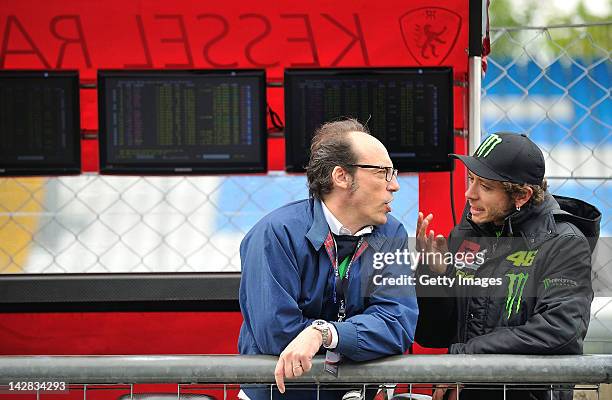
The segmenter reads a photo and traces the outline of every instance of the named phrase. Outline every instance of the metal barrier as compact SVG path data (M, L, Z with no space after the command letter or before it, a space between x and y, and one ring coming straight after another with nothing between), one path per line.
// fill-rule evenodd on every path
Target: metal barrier
M565 385L591 385L586 388L595 391L599 385L612 383L612 355L562 356L492 355L412 355L388 357L384 359L356 364L348 363L341 364L338 379L323 371L323 358L315 357L311 372L297 379L288 380L288 391L296 385L312 384L315 391L339 385L348 388L377 387L382 384L406 384L409 392L419 387L421 391L434 384L451 383L470 391L470 387L509 389L519 387L532 389L540 387L547 391ZM275 391L273 374L277 358L272 356L247 356L221 355L215 356L50 356L24 357L20 356L0 357L0 393L10 393L16 382L63 382L68 390L80 390L84 395L98 385L116 385L117 389L129 390L129 394L134 395L134 384L149 383L179 383L174 393L178 395L216 389L227 399L228 390L235 389L237 384L268 384L271 392ZM417 384L430 384L424 387Z

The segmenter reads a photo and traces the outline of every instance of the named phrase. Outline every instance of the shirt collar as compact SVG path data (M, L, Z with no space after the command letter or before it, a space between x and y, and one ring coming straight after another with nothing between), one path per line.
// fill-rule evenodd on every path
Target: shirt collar
M327 207L323 201L321 201L322 208L325 219L327 222L332 233L336 235L343 235L360 236L372 233L374 227L370 225L364 227L355 233L354 234L337 219L333 214Z

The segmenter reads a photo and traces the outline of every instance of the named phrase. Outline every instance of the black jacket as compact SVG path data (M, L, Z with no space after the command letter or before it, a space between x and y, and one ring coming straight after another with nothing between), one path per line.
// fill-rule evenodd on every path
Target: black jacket
M418 343L427 347L449 347L449 352L456 354L540 354L545 355L582 354L583 340L587 331L593 294L591 283L591 255L599 235L600 212L590 204L579 200L547 194L542 205L525 208L508 216L500 232L492 225L478 225L471 221L468 206L464 212L462 219L449 236L449 249L455 256L454 262L448 267L445 276L456 279L453 285L416 286L420 312L415 338ZM425 264L417 268L417 276L436 276ZM535 391L523 391L518 398L540 398ZM462 261L469 252L480 257L471 256L476 262L470 265ZM466 389L460 398L478 398L476 390L471 397ZM543 391L542 396L550 398L549 391ZM563 394L556 393L555 397L564 398Z

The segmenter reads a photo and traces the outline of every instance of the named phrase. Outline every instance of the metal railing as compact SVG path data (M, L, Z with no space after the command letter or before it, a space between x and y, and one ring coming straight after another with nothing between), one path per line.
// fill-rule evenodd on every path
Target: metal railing
M313 390L324 390L331 387L373 387L405 384L409 392L418 387L423 391L431 388L433 384L453 384L468 390L474 387L507 390L518 387L551 391L562 386L588 385L581 390L598 391L599 385L612 383L612 355L558 356L497 355L409 355L392 357L363 363L342 363L337 379L323 370L324 358L314 357L312 371L301 377L287 381L289 391L296 385L311 384ZM175 393L179 395L193 391L218 390L220 398L227 398L228 391L237 390L237 384L263 384L270 388L271 393L275 391L274 372L277 358L272 356L207 355L203 356L10 356L0 357L0 392L11 393L10 386L18 382L64 382L68 390L91 391L94 385L115 385L117 389L129 390L130 395L134 395L134 384L153 383L178 383Z

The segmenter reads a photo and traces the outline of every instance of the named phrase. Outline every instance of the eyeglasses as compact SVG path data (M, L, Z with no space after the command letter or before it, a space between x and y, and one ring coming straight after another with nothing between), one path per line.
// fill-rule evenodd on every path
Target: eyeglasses
M362 164L349 164L349 166L362 168L369 169L376 169L385 170L385 178L387 182L391 182L394 176L396 179L398 174L398 169L394 169L393 167L388 167L372 165Z

